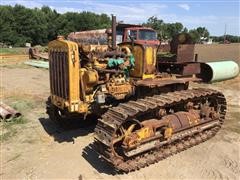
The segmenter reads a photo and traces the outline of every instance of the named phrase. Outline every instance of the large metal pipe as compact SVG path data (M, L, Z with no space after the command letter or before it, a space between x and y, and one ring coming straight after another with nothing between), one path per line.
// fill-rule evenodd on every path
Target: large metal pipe
M2 107L0 105L0 119L4 119L4 120L6 119L10 119L12 116L12 114L8 111Z
M115 50L116 48L116 16L114 15L112 15L112 49Z
M201 72L198 76L200 79L201 77L204 82L210 82L221 81L229 79L236 77L239 73L239 67L237 63L233 61L218 61L216 62L201 63Z
M21 113L17 111L9 106L1 102L0 105L0 119L6 120L6 121L12 118L16 118L22 115L21 114Z
M24 64L36 67L48 69L49 67L49 62L44 61L40 61L28 60L30 61L26 61Z
M14 118L21 116L21 113L17 111L11 107L3 103L1 103L0 106L1 107L5 109L7 111L13 115L13 117L16 117Z

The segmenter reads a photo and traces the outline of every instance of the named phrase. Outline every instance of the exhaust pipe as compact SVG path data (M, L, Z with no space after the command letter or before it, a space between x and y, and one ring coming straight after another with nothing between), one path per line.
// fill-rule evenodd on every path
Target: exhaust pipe
M112 49L115 50L116 50L116 16L114 15L112 15Z

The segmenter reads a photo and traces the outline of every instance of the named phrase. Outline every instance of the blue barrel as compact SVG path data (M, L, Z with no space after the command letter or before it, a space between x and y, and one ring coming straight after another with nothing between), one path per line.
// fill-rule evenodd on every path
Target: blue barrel
M201 72L199 76L197 77L203 78L201 79L205 82L212 82L221 81L229 79L236 77L239 73L239 67L237 63L233 61L219 61L215 62L201 63Z

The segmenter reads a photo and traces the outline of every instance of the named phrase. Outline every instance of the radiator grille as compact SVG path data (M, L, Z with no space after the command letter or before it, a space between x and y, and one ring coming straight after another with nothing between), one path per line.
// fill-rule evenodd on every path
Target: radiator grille
M69 71L68 56L67 52L62 52L51 50L50 53L49 69L50 71L50 87L52 95L55 95L64 99L67 100L69 99Z

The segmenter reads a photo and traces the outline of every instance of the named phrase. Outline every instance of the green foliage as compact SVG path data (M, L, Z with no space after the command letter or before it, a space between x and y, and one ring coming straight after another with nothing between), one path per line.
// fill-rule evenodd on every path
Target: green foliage
M199 43L203 40L207 40L209 38L209 34L208 30L204 27L199 27L195 29L189 31L189 33L194 43Z
M208 30L204 27L198 27L197 29L189 30L185 27L179 22L173 23L164 23L163 20L159 19L156 17L153 16L148 19L147 23L143 24L143 25L151 27L157 31L159 39L164 40L170 40L174 37L181 33L189 33L194 43L197 43L201 41L201 39L207 39L209 38L209 34Z
M189 34L192 39L193 43L201 43L201 41L206 40L208 40L210 35L209 31L204 27L198 27L195 29L188 30L187 28L183 26L180 22L172 23L166 23L162 20L154 16L153 16L149 18L146 23L143 23L144 26L147 26L152 28L156 30L158 34L158 38L161 40L170 40L174 37L180 33L189 33ZM233 43L238 42L240 42L240 37L238 36L226 35L226 40ZM223 42L224 40L224 36L210 36L212 37L214 42Z
M192 30L190 30L189 33L194 43L199 43L200 41L200 34L194 29Z
M98 29L107 28L111 26L111 21L109 16L105 14L100 14L100 15L90 12L84 11L80 13L73 12L69 12L62 14L58 13L47 6L43 6L40 10L39 8L31 9L25 7L20 5L15 5L14 7L10 6L0 6L0 43L3 43L7 45L18 46L24 46L26 42L30 42L33 46L36 45L46 45L50 41L54 39L59 35L67 35L71 32ZM162 20L152 15L143 25L154 28L158 33L158 38L161 40L170 40L178 34L183 32L185 33L189 33L195 43L200 42L202 38L208 39L209 35L208 30L204 27L199 27L190 31L179 22L173 23L166 23ZM239 36L226 35L226 40L233 42L240 42ZM213 37L213 40L217 42L223 42L224 39L222 35L221 37Z
M105 28L110 26L111 22L110 18L105 14L97 14L89 12L84 12L78 13L68 12L64 14L60 14L53 10L47 6L44 6L40 9L37 8L33 9L26 8L20 5L15 5L14 7L8 6L0 6L0 42L8 45L19 46L24 46L26 42L30 42L33 45L46 45L50 41L56 38L57 35L67 35L71 32L76 31Z
M17 129L18 125L22 125L27 123L27 119L26 119L23 117L19 117L17 118L13 118L8 122L3 121L3 122L0 123L0 127L3 131L0 135L0 142L6 141L8 140L17 134L18 130Z
M151 16L147 21L147 23L145 23L142 25L150 27L156 30L158 34L158 38L162 40L166 39L170 39L180 33L183 32L183 26L180 22L172 23L164 23L164 21L154 16ZM184 29L185 31L187 30L185 29Z
M227 41L235 43L240 43L240 37L239 36L227 35L225 37L225 41ZM211 38L212 38L214 42L218 42L223 43L224 41L224 36L211 36Z

